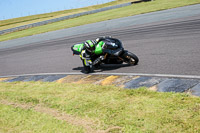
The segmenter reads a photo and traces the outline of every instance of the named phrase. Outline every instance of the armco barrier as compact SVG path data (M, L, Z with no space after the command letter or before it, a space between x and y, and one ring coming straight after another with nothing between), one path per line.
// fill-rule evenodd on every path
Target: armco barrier
M2 30L0 31L0 35L8 33L17 31L27 29L33 27L35 27L51 23L60 21L68 19L77 17L90 14L96 13L112 9L123 7L128 6L132 4L133 4L133 2L129 2L129 3L122 4L108 7L103 8L90 11L80 13L66 16L58 18L48 20L35 23L30 24L17 27L4 30Z

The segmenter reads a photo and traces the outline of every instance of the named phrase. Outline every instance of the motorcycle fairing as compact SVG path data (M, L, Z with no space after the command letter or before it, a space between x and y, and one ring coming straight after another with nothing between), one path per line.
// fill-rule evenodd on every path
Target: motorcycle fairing
M103 52L102 48L105 43L102 41L100 41L97 45L94 52L96 55L99 55L103 53Z
M73 52L73 54L80 55L84 45L83 43L81 44L76 44L71 47L71 48Z

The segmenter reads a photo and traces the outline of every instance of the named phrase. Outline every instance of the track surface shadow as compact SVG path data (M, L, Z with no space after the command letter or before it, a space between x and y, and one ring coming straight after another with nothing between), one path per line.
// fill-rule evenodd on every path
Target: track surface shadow
M101 68L94 68L92 73L99 72L107 71L114 70L124 67L133 67L131 65L127 64L103 64L99 67ZM76 70L81 72L84 73L84 68L82 67L75 67L77 68L73 68L72 70Z

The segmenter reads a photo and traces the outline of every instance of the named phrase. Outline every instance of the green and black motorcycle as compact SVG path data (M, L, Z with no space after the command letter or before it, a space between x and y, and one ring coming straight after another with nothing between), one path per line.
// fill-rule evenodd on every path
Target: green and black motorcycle
M126 63L130 65L137 65L139 61L138 57L134 54L124 49L122 45L121 41L115 38L104 38L106 39L101 39L97 44L94 51L91 56L89 60L88 59L90 65L89 66L85 66L83 62L84 68L86 73L92 72L94 68L99 68L101 64L119 64ZM84 48L85 43L80 43L82 44L76 44L71 47L72 51L73 51L73 55L79 55L81 58L82 60L82 56L81 53ZM100 58L101 56L101 60ZM103 60L102 58L103 56Z

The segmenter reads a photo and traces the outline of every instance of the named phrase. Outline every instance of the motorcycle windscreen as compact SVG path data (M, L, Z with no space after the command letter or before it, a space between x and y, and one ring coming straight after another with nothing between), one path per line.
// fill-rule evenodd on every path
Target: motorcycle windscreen
M76 44L72 46L71 49L73 52L73 54L78 55L80 55L83 48L84 44Z

